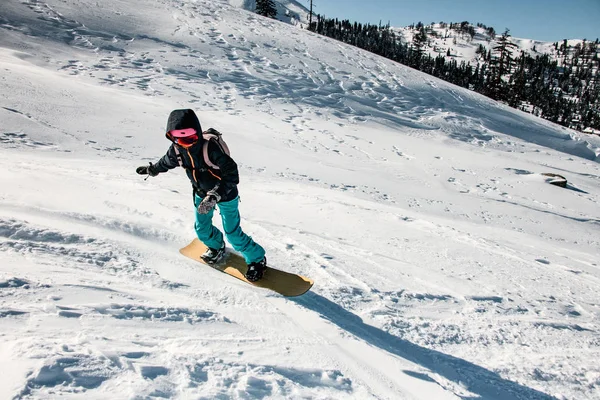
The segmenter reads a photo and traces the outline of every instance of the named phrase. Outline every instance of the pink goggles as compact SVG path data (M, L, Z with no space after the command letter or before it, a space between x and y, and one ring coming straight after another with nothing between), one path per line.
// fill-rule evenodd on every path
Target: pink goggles
M188 147L192 145L197 142L198 138L199 138L197 132L194 128L188 128L184 129L172 130L167 133L167 137L175 143L183 147Z

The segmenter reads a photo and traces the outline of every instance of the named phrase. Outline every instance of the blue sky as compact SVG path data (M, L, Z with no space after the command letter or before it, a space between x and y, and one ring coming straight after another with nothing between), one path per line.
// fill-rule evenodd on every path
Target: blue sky
M509 28L512 36L554 42L565 38L594 40L600 37L600 0L313 0L314 12L333 18L348 19L352 21L377 23L381 20L383 24L390 22L392 26L404 26L421 21L426 24L433 22L460 22L466 20L472 23L480 22L493 27L500 33ZM311 0L297 0L308 8Z

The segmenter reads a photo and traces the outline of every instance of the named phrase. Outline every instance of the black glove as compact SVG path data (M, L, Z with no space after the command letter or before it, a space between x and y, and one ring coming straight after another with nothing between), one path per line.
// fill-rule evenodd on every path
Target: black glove
M219 194L214 190L210 190L207 194L197 208L198 213L203 215L207 214L212 210L213 210L217 203L221 198Z
M153 177L158 175L158 173L156 170L154 165L150 162L148 166L141 166L136 169L136 173L142 175L148 175Z

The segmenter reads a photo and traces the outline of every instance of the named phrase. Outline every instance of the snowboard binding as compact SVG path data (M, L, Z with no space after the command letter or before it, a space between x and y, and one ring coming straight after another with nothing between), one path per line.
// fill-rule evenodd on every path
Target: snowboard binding
M247 271L245 275L246 279L251 282L257 282L262 278L267 267L267 261L265 256L260 262L249 263Z
M218 249L210 248L208 248L206 252L199 257L206 263L210 265L214 265L221 261L224 258L225 254L225 243L223 243L222 247Z

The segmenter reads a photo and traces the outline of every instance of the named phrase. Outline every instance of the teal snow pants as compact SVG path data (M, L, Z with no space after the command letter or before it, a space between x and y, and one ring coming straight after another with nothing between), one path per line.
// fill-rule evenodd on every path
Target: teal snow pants
M265 250L259 245L249 236L243 232L240 226L239 201L239 196L229 202L221 202L217 204L220 212L223 226L227 240L235 250L243 255L247 264L261 261L265 255ZM214 209L207 214L203 215L196 212L195 228L198 239L210 248L219 249L224 243L223 233L212 224ZM203 199L195 194L195 205L197 207Z

